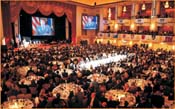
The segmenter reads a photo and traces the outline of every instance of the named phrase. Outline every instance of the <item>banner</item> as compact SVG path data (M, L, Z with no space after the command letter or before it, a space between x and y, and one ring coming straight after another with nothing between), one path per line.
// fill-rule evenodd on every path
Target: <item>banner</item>
M152 40L155 40L156 38L156 34L152 34Z
M152 39L152 35L141 35L140 38L141 36L141 40L147 41L151 41Z
M142 40L144 40L146 36L144 35L141 36Z
M98 36L103 36L103 33L98 33Z
M123 39L125 39L126 35L124 33L123 35Z
M158 21L156 22L161 23L166 23L167 22L165 18L160 18L156 20Z
M122 19L119 19L118 22L120 24L124 23Z
M144 23L144 19L137 19L136 18L135 23L142 24Z
M114 34L113 38L118 38L118 34L116 34L118 33Z
M134 34L131 34L131 39L134 39Z
M158 18L157 21L159 24L172 23L174 23L175 22L174 18Z
M163 36L165 37L164 42L172 42L173 40L173 36Z

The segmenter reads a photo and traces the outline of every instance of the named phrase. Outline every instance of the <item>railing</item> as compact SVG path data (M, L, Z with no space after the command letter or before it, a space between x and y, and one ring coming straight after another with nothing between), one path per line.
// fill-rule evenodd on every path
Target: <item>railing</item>
M101 39L105 38L103 39L108 38L117 38L119 40L126 40L141 41L145 42L143 41L159 42L174 42L175 40L175 36L170 35L170 36L153 35L138 34L125 34L111 33L98 33L98 36L95 38L103 38Z

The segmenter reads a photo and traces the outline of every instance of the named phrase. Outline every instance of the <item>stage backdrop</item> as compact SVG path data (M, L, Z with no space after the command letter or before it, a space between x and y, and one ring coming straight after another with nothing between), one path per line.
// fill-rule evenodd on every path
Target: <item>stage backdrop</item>
M67 18L65 14L63 16L59 17L57 17L53 12L52 14L48 16L44 16L38 11L34 14L28 14L24 11L22 10L20 13L20 33L22 37L26 36L31 37L31 40L39 39L40 40L49 40L49 42L51 41L62 40L66 40L66 21L65 19ZM53 26L54 34L50 35L43 35L37 34L39 35L34 35L34 25L36 28L39 23L39 18L47 18L52 19L52 22L55 22L51 25ZM68 31L69 35L67 36L69 40L69 43L72 39L71 38L71 33L72 32ZM69 23L68 26L71 26L71 23ZM35 16L35 20L34 18ZM67 22L69 22L68 20ZM33 21L34 20L36 21Z
M76 42L76 29L75 31L76 27L76 6L74 5L67 4L53 1L49 2L51 1L41 1L43 2L37 1L11 1L10 4L10 19L11 23L13 23L17 20L18 20L20 12L23 9L26 13L30 14L34 14L37 10L42 14L45 16L47 16L51 14L52 13L53 13L57 16L59 17L64 15L64 14L66 15L68 20L69 20L70 23L71 21L72 29L72 43L75 44ZM6 31L7 31L11 29L12 28L7 28L9 29L3 28L7 30L3 30ZM10 36L12 37L12 33Z

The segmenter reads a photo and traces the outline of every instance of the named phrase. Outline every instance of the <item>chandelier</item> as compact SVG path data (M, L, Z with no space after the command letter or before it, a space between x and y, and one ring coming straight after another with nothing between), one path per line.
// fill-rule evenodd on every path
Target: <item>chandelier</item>
M126 6L123 7L123 12L126 12Z
M142 10L145 10L146 8L145 3L143 3L142 8Z
M111 20L111 14L112 16L111 9L112 8L109 8L108 11L108 20Z
M169 8L169 2L167 0L164 6L165 8Z

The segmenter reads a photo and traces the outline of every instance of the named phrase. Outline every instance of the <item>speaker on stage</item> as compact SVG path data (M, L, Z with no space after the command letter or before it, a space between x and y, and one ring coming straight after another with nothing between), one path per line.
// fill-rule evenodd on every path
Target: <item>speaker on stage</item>
M1 45L1 52L7 52L8 48L7 49L7 45Z

